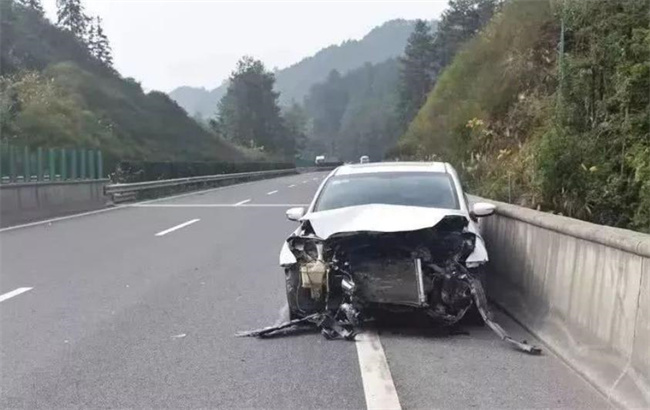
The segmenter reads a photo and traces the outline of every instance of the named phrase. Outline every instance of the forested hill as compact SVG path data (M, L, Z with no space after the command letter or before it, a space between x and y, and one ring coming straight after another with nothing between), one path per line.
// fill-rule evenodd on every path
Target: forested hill
M650 3L646 0L567 0L555 3L544 0L511 0L506 2L485 28L461 47L437 79L424 104L401 138L395 157L419 159L443 158L455 165L471 191L478 195L613 226L650 232L650 48ZM438 31L444 33L444 17ZM452 26L463 27L462 21ZM487 0L473 0L480 4Z
M346 41L339 45L333 45L321 50L314 55L306 58L291 66L276 72L276 89L280 94L280 102L284 105L289 105L292 101L301 102L314 84L324 81L332 70L336 70L343 74L353 69L361 67L366 63L378 63L402 54L408 38L416 22L398 19L389 21L371 31L360 40L352 40ZM179 87L168 94L192 115L198 113L205 117L212 117L215 113L218 102L225 93L227 85L223 85L213 90L209 91L203 88L185 87Z
M54 25L44 17L41 10L26 7L13 0L1 0L0 5L0 30L2 34L0 46L0 91L1 95L0 115L3 141L33 146L102 148L109 155L120 158L133 158L154 160L243 159L241 152L197 124L172 100L164 93L153 91L146 94L135 80L122 78L110 65L93 54L91 43L72 31Z
M383 158L387 150L396 143L399 132L398 116L395 108L398 102L399 63L397 59L389 59L377 64L366 64L343 75L333 69L324 82L314 85L306 97L304 105L305 114L311 119L312 126L307 133L308 137L302 154L306 159L321 155L347 161L357 161L360 156L368 155L375 160Z

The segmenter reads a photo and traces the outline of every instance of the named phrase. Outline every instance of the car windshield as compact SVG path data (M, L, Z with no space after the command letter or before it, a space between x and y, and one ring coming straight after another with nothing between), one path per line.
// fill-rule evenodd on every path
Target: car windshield
M380 173L335 176L329 179L318 199L314 211L323 211L358 205L377 204L401 205L450 209L459 209L459 204L453 185L451 177L444 173L420 172L384 172Z

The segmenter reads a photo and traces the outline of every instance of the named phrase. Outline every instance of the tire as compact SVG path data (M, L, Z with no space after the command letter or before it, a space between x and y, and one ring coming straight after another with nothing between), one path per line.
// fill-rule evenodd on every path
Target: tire
M320 311L320 301L314 301L311 297L311 293L310 289L302 288L300 284L300 274L296 265L285 269L285 286L290 320L298 319Z
M485 323L474 302L472 307L468 310L462 320L466 324L478 326L483 326ZM484 266L478 266L480 267L468 269L473 275L479 279L485 292L486 281L486 277L485 270Z

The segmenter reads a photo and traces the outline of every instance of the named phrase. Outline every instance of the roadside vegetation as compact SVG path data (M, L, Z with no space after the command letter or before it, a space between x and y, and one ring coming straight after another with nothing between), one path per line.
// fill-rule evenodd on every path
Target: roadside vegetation
M228 143L212 132L201 127L164 93L156 91L145 92L136 80L122 77L113 67L112 51L99 19L86 15L80 0L58 0L57 24L53 24L44 17L40 0L1 0L0 5L0 136L3 142L32 147L78 147L102 149L109 160L128 159L164 161L211 160L243 161L250 158L250 151Z
M402 158L448 160L460 170L471 191L479 195L608 225L650 232L650 4L645 0L562 0L513 0L504 3L489 23L478 35L466 42L436 80L424 104L403 135L392 155Z

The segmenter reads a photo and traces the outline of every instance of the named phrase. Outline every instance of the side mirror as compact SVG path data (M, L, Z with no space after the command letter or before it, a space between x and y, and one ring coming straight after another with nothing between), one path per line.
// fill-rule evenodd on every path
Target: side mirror
M291 208L286 211L286 215L288 219L293 221L297 221L304 216L305 212L305 208L301 207L294 207L296 208Z
M478 218L481 217L485 217L491 215L495 212L496 207L492 204L483 202L478 202L473 205L471 213L471 216Z

